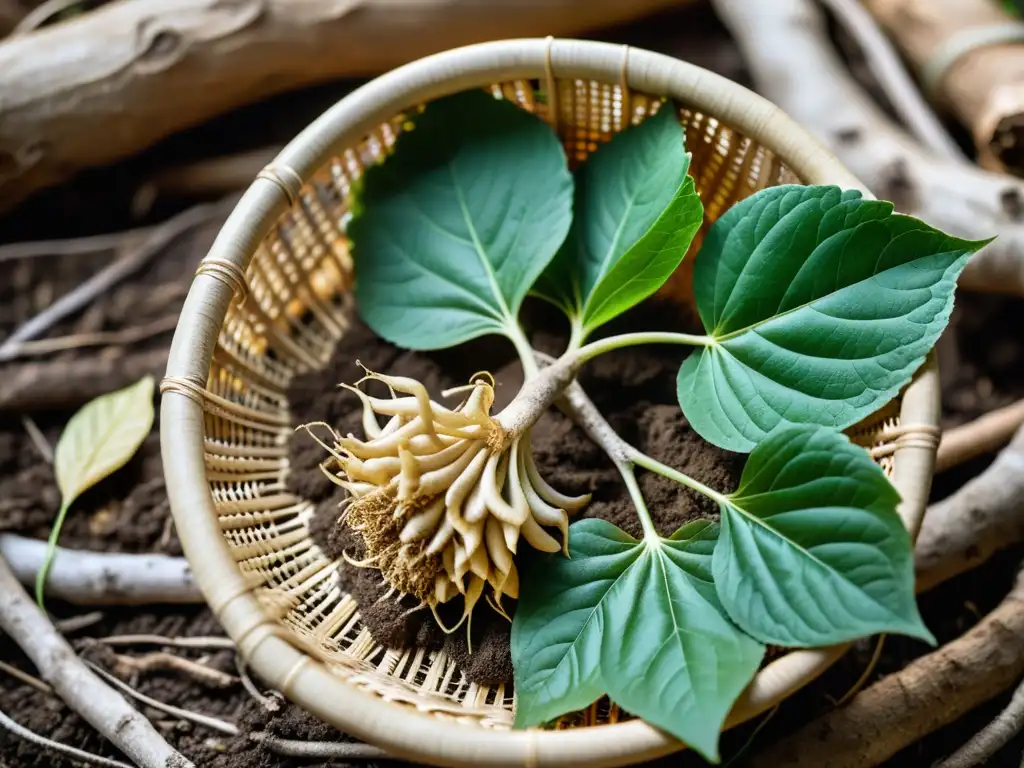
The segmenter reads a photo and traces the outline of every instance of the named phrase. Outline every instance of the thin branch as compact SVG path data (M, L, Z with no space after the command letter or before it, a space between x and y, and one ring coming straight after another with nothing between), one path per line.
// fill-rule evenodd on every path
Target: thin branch
M210 637L206 636L188 637L171 637L152 634L134 634L132 635L119 635L102 638L97 641L102 644L114 647L129 645L156 645L165 647L199 649L234 650L235 646L233 641L225 637Z
M143 704L181 719L233 736L238 735L239 731L235 725L219 719L167 704L141 693L95 663L86 661L89 667L109 683Z
M93 754L61 743L39 735L22 726L8 717L4 712L0 711L0 726L8 730L23 739L37 745L91 765L107 766L113 768L134 768L131 764Z
M354 742L320 742L286 739L281 738L265 732L255 732L248 735L250 739L259 743L270 751L280 756L320 760L384 760L391 759L388 753L376 746Z
M142 241L152 234L153 226L119 232L83 237L52 240L18 242L0 245L0 264L12 261L53 256L60 257L96 254L121 248L130 243Z
M935 473L939 473L975 458L995 451L1008 442L1024 422L1024 399L1007 406L992 411L975 420L947 431L943 436L937 452Z
M951 756L936 764L935 768L971 768L983 764L1024 728L1024 682L1016 688L1009 704L994 720Z
M126 328L118 331L104 331L76 334L52 338L16 343L4 354L0 356L0 362L6 362L19 358L50 354L54 352L97 346L116 346L133 344L174 330L178 320L178 313L156 319L144 325Z
M99 553L58 547L46 586L47 595L81 605L97 604L142 605L155 603L184 604L202 604L203 599L185 558L146 554ZM0 555L7 560L17 579L23 584L32 584L46 557L47 546L45 542L12 534L0 534Z
M78 658L71 647L23 589L4 560L0 556L0 626L34 663L41 676L70 708L80 715L141 768L165 768L172 765L184 768L193 764L169 745L150 723L123 698L109 687Z
M34 420L29 415L22 415L21 420L24 427L31 441L45 462L52 465L54 460L53 448Z
M937 154L953 159L962 158L963 153L932 110L903 64L894 46L859 0L818 0L829 9L859 45L870 69L885 92L891 105L905 124L923 144Z
M114 656L118 668L118 672L122 677L137 673L158 670L172 670L180 672L207 686L218 688L227 688L239 682L238 678L190 659L187 659L165 651L158 651L135 657L119 654Z
M44 694L53 694L52 688L44 682L33 676L5 662L0 661L0 670L12 677L16 678L23 683L32 687Z
M94 625L103 620L104 614L99 611L92 611L92 612L53 621L58 631L65 635L76 632Z
M15 330L0 346L0 361L9 360L16 352L20 343L37 338L46 332L58 322L88 305L98 297L126 278L139 270L178 238L198 226L225 214L236 203L237 195L215 203L199 205L182 212L154 228L148 237L138 248L110 264Z
M915 563L918 590L923 591L958 574L978 566L998 551L1024 540L1024 428L1021 428L988 468L947 498L928 507L915 547Z

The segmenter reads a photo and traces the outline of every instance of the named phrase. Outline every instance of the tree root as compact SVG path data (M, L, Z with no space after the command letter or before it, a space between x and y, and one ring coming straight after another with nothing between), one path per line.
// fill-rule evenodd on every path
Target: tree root
M1004 175L982 171L965 158L954 159L931 153L892 122L855 82L831 46L820 9L810 0L712 0L715 9L740 46L762 93L819 137L860 180L879 197L893 201L898 209L951 233L973 239L986 239L998 234L998 239L978 253L968 264L958 283L964 289L1024 295L1024 182Z
M58 547L46 588L47 595L81 605L103 604L142 605L155 603L176 604L198 604L204 601L186 560L179 557L88 552ZM45 542L10 534L0 534L0 556L6 559L17 579L24 584L32 584L44 561L47 547Z
M321 760L389 760L389 755L378 747L368 744L353 742L322 742L284 739L265 732L249 733L250 739L260 744L269 751L279 756Z
M1024 540L1024 429L1020 429L1009 444L986 470L968 482L948 498L929 507L916 543L915 552L918 591L923 591L958 574L976 567L1000 550Z
M970 768L983 764L1018 733L1024 728L1024 683L1015 690L1010 703L994 720L954 754L937 764L934 768Z
M193 765L165 741L151 724L122 697L109 687L82 662L20 585L2 557L0 557L0 626L25 652L36 666L43 680L47 682L68 706L80 715L138 765L144 768L185 768Z
M956 719L1006 689L1024 673L1024 575L1019 575L1014 588L998 607L960 638L913 662L902 670L884 678L856 696L846 708L837 710L809 724L795 734L763 750L749 763L754 768L865 768L880 764L903 748Z
M114 655L118 676L127 677L135 674L157 670L171 670L180 672L205 686L223 689L231 686L239 682L238 678L195 661L164 651L155 651L136 657L119 654Z
M1008 406L991 411L973 421L947 431L943 436L937 452L935 473L938 473L983 455L993 452L1008 442L1024 421L1024 399Z

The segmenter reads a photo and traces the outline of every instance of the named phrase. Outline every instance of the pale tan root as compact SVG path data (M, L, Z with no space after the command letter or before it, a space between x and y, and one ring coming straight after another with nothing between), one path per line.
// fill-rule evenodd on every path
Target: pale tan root
M78 657L20 585L4 559L0 556L0 627L22 648L38 669L41 678L48 683L67 705L80 715L138 765L144 768L184 768L193 764L171 747L148 721L121 696L99 679Z
M999 606L960 638L915 661L899 672L889 675L854 697L847 707L835 711L809 724L799 731L755 755L749 764L754 768L867 768L880 764L903 748L956 719L1010 687L1024 672L1024 578L1019 577L1012 591Z

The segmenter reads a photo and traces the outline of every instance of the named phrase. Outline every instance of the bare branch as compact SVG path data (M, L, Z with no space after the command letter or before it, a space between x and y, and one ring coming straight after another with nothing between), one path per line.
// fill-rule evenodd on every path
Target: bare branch
M4 712L0 711L0 727L5 728L20 737L37 745L91 765L108 766L112 768L134 768L126 763L97 755L58 742L39 735L20 725L8 717Z
M996 552L1024 539L1024 429L1020 429L1009 444L986 470L968 482L950 497L930 506L925 516L915 549L915 563L918 590L923 591L958 574L978 566Z
M45 333L56 323L86 306L115 285L136 272L182 235L202 224L225 215L238 199L234 195L217 203L199 205L185 211L154 228L146 240L136 249L101 270L15 330L0 346L0 362L9 361L18 355L20 345Z
M155 603L196 604L204 602L185 558L145 554L141 555L82 551L58 547L46 588L47 595L74 603L87 605L94 604L143 605ZM0 555L7 560L17 579L24 584L32 584L45 559L47 543L11 534L0 534Z
M983 764L1018 733L1024 728L1024 684L1021 684L1015 691L1008 706L1001 712L999 716L950 757L938 763L934 768L971 768Z
M22 588L4 560L0 556L0 626L24 651L36 666L42 678L50 684L63 701L142 768L182 768L193 765L169 745L148 721L126 701L89 670Z
M114 655L117 666L118 674L124 677L137 673L155 670L172 670L180 672L207 686L218 688L227 688L239 682L238 678L200 663L168 652L159 651L145 654L139 657L135 657L119 654Z
M117 331L103 331L71 335L17 343L4 356L0 356L0 363L19 358L50 354L54 352L97 346L114 346L134 344L174 330L178 320L178 314L172 314L140 326L127 328Z
M129 645L156 645L166 647L200 649L235 650L235 643L227 637L171 637L148 634L138 634L136 635L117 635L99 639L99 643L115 647Z
M991 411L975 420L945 432L937 451L935 472L938 473L980 456L993 452L1009 441L1013 435L1024 422L1024 399L1008 406Z
M233 736L239 733L238 728L232 724L217 718L197 713L165 703L143 694L93 662L85 662L91 669L109 683L143 704L181 719Z
M265 732L249 733L250 739L259 743L270 751L280 756L322 760L382 760L389 759L389 755L379 747L357 742L321 742L284 739Z

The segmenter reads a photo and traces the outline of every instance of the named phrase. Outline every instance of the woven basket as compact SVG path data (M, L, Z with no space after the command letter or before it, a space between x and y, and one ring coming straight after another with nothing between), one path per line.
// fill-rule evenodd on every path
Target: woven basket
M574 163L626 126L654 112L665 96L676 101L693 156L691 171L705 205L706 226L732 204L760 188L785 182L824 183L863 188L818 142L771 104L732 82L683 62L642 50L594 42L532 39L481 44L432 56L382 76L343 99L300 135L259 176L240 201L196 274L173 341L161 412L163 455L170 500L182 544L206 599L252 669L287 697L324 720L397 756L440 765L479 766L559 765L618 766L655 757L682 748L673 738L603 702L564 720L556 730L511 731L513 696L509 688L472 685L443 653L381 648L361 623L357 606L333 578L335 566L312 541L307 527L314 505L286 492L287 443L293 427L284 393L292 376L324 365L345 329L352 267L343 234L350 184L393 143L404 121L402 112L458 90L486 87L542 116L557 129ZM935 361L931 358L899 398L849 433L881 463L902 495L901 516L915 535L928 497L938 433L939 399ZM845 648L790 652L766 664L737 704L728 722L732 726L771 707L825 670ZM685 275L668 292L685 296Z

